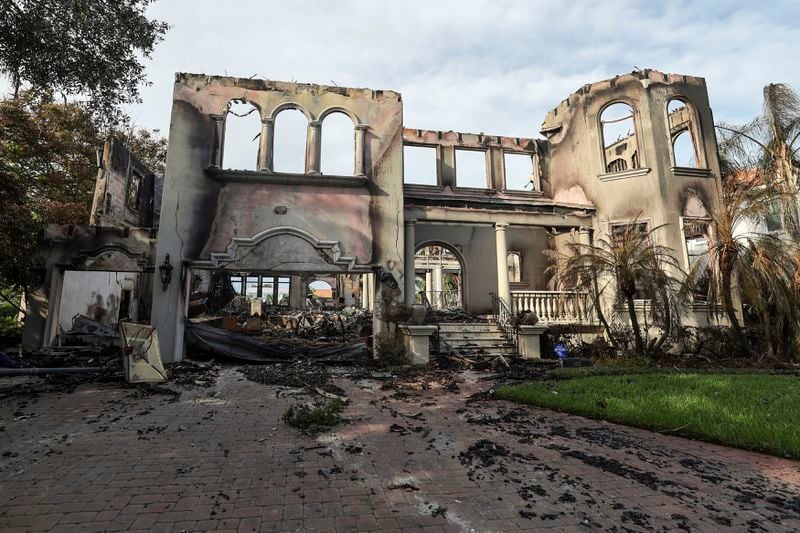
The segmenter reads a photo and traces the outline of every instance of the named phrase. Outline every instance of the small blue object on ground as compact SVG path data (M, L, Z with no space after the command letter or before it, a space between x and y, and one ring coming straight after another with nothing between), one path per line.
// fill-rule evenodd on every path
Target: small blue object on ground
M568 350L566 346L562 343L557 343L554 347L554 352L557 357L563 361L568 355Z

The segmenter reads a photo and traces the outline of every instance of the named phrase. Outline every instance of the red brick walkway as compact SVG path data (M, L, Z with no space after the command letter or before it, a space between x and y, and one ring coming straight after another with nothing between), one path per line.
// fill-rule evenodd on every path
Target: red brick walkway
M35 400L7 399L0 417L0 531L95 531L127 529L153 531L311 531L423 530L427 531L594 530L674 530L787 531L800 529L800 463L500 402L466 400L469 395L491 385L465 374L466 382L447 390L434 384L427 390L406 394L380 388L380 381L339 381L352 400L345 414L351 422L314 438L301 435L278 420L288 405L302 400L294 391L245 381L235 370L226 369L213 389L184 390L178 400L162 394L138 398L135 391L107 385L84 385L72 394L46 394Z

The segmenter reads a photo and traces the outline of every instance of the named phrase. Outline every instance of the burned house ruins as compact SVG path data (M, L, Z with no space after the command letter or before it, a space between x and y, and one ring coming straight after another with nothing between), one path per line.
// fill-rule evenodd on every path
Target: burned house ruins
M635 218L656 227L659 241L677 252L686 268L695 259L705 236L695 228L709 217L706 210L719 200L720 170L708 93L703 78L644 70L583 86L546 115L538 139L415 129L404 125L402 98L398 92L179 73L175 79L167 168L163 181L142 167L116 142L107 143L90 222L87 226L48 226L40 244L47 275L29 300L23 342L30 347L52 344L65 320L77 311L88 314L75 291L113 274L117 309L108 311L110 318L148 319L157 331L164 361L181 360L192 292L223 274L239 297L258 302L258 307L347 306L372 310L374 332L386 330L385 314L395 305L422 302L435 308L458 308L480 316L534 310L543 324L570 323L595 325L584 296L551 281L545 250L559 250L572 239L588 242ZM259 119L250 170L230 168L225 156L226 126L240 116L229 112L232 102L250 107ZM283 112L301 112L306 124L304 169L292 173L274 168L274 138ZM327 123L333 117L345 118L352 124L352 163L350 172L323 173L321 165ZM427 171L410 170L410 161L427 161ZM686 320L698 323L709 320L700 309ZM511 351L524 351L523 339Z

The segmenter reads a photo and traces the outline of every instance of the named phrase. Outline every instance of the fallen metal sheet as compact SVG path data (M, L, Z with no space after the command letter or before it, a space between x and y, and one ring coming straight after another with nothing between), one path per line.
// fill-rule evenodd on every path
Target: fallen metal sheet
M157 383L166 381L167 377L162 361L159 347L157 333L152 326L127 322L120 322L120 333L122 340L125 378L128 383Z
M190 347L203 352L253 363L265 363L284 362L304 358L309 358L322 361L329 360L338 362L363 360L371 355L364 341L320 345L300 342L290 339L262 339L200 324L191 324L186 329L186 340Z

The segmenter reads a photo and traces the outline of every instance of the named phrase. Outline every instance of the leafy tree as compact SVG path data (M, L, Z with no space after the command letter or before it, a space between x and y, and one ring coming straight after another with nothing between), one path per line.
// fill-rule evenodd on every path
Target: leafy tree
M50 95L24 91L15 99L0 100L0 204L3 208L0 212L0 288L26 288L30 286L30 268L34 261L38 232L48 223L87 224L97 175L97 151L101 149L106 137L89 112L77 103L56 103ZM144 151L146 163L163 164L166 142L155 133L141 130L127 130L127 143Z
M682 294L683 286L678 276L682 271L670 248L656 244L653 234L664 226L658 226L648 230L637 218L622 226L609 237L595 239L595 244L585 244L575 241L568 243L566 253L549 253L552 264L549 270L554 274L558 284L573 287L587 292L609 339L616 347L621 348L626 343L609 323L602 308L609 289L614 291L612 297L615 306L626 309L631 326L635 350L640 354L652 353L660 350L672 330L679 323L685 299ZM637 293L649 300L650 309L645 312L644 319L652 318L652 325L661 329L661 335L650 338L651 329L647 323L640 324L635 304Z
M169 26L161 21L148 19L145 12L153 0L0 0L0 71L10 78L15 99L26 85L35 90L46 90L64 96L76 96L88 99L87 106L101 119L107 122L119 117L118 105L139 101L139 86L146 81L142 59L149 58L156 44L162 40Z

